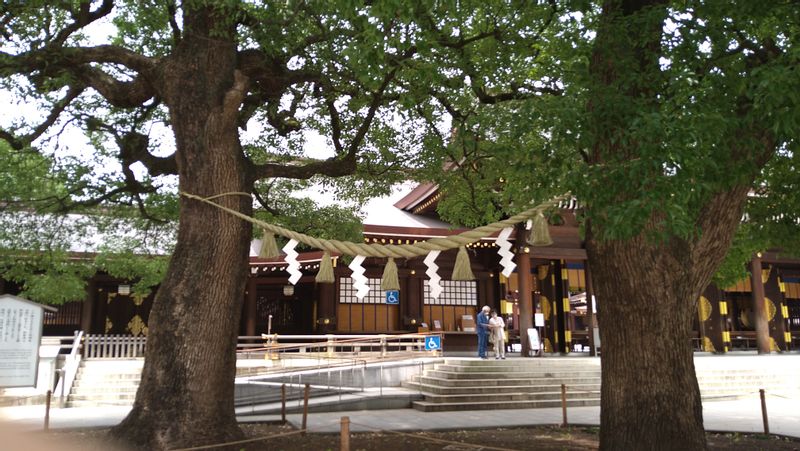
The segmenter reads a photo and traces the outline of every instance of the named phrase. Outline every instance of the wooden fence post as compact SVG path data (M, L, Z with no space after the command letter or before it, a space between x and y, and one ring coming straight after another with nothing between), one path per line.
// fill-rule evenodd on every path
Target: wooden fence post
M51 400L52 393L50 389L46 393L46 408L44 422L44 430L45 432L49 431L50 414Z
M561 384L561 395L562 415L563 419L561 427L567 427L568 425L567 415L566 394L566 386L565 384Z
M764 388L759 390L760 395L762 415L764 431L764 434L769 435L769 427L767 411L765 397L765 392Z
M348 416L341 417L340 447L340 451L350 451L350 421Z
M302 431L303 429L302 435L305 435L305 431L307 427L308 406L310 390L310 385L305 383L304 398L303 408L302 427Z
M281 387L281 415L282 423L286 425L286 384L284 383Z

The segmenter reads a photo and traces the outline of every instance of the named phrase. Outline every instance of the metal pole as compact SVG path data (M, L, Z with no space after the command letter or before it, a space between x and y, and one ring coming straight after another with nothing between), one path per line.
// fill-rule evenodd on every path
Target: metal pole
M563 427L567 427L568 425L567 415L566 394L566 386L565 384L561 384L561 397L562 411L563 421L561 426Z
M340 451L350 451L350 421L349 417L345 416L341 418L340 446Z
M764 434L769 435L769 427L767 411L765 397L765 392L764 388L759 390L760 395L762 415L764 430Z
M50 415L51 397L52 393L50 389L46 393L46 408L44 422L44 430L46 433L49 429Z
M271 315L268 315L268 330L267 334L270 335L271 335L271 324L273 315L269 314Z
M302 431L303 429L302 435L305 435L305 431L307 427L308 404L310 391L310 385L306 383L304 394L303 410L302 425Z

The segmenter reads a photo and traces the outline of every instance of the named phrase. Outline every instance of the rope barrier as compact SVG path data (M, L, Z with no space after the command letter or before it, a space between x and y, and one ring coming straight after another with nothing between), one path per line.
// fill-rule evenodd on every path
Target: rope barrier
M303 429L265 436L262 436L254 438L246 439L230 442L219 443L187 448L180 448L172 449L169 451L191 451L216 448L247 443L250 443L275 438L288 436L301 434L307 432L307 431Z
M205 198L181 191L182 196L209 204L244 220L259 226L272 233L301 242L311 247L324 250L337 252L351 256L360 256L386 258L411 258L425 255L432 251L445 251L476 242L506 228L527 220L548 209L556 206L561 202L569 197L569 193L554 198L507 219L476 228L453 236L431 239L412 244L370 244L321 239L300 233L256 219L211 201L213 199L229 195L250 195L242 192L224 193Z
M367 425L350 421L350 425L357 425L372 430L373 432L386 433L424 440L451 445L465 446L472 447L483 450L512 451L517 451L510 448L504 448L494 447L487 445L475 444L463 442L458 442L430 437L421 436L417 434L407 433L398 431L384 430Z

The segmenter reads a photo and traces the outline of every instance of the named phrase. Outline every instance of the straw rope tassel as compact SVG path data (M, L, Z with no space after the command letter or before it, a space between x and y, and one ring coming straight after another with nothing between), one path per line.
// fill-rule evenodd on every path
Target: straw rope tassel
M543 246L548 246L554 244L549 233L548 222L540 210L533 218L533 224L528 241L531 245L536 247Z
M399 290L400 288L398 273L398 269L393 257L390 257L387 262L384 271L381 282L381 290Z
M274 234L264 229L263 232L259 254L259 258L274 258L280 256Z
M475 280L475 277L471 267L469 256L465 246L461 246L458 251L451 279L461 281L470 281Z
M317 274L315 279L317 283L334 283L335 281L333 267L329 250L325 251L321 260L319 270Z

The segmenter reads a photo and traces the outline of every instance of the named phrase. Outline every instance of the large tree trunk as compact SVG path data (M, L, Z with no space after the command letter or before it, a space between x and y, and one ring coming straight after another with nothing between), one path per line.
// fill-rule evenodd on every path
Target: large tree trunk
M648 232L660 222L656 216L640 234L629 240L598 241L595 237L595 231L590 221L587 228L587 253L593 272L594 289L601 301L599 320L602 348L601 424L600 447L607 450L628 449L665 449L700 450L706 447L699 388L695 372L690 335L699 297L727 251L741 216L748 189L744 186L738 186L714 196L706 203L697 221L697 228L703 233L689 240L673 237L666 241L648 240Z
M149 322L148 345L141 382L133 409L125 420L111 432L115 437L144 449L163 449L224 442L242 437L234 413L233 396L236 358L235 349L246 278L251 228L249 224L220 210L197 201L180 198L180 222L177 243L165 278L156 296ZM242 80L235 70L235 43L224 38L224 29L209 38L209 30L214 28L213 13L199 14L184 19L187 32L174 58L163 73L163 98L169 109L177 147L180 190L203 196L234 192L250 192L252 186L241 150L236 123ZM233 195L219 198L218 202L249 215L253 212L250 197Z
M689 340L696 300L700 293L691 286L691 273L693 269L684 246L660 246L646 243L646 238L641 236L629 241L599 243L590 237L587 241L587 250L593 273L594 288L600 301L599 318L602 347L601 433L601 449L613 450L632 449L670 449L693 450L705 448L701 400L693 362L693 353Z

